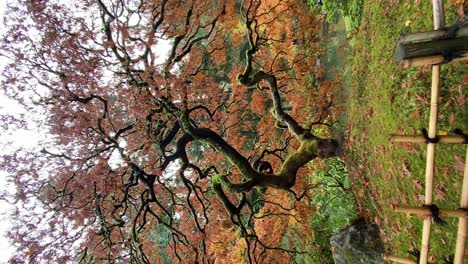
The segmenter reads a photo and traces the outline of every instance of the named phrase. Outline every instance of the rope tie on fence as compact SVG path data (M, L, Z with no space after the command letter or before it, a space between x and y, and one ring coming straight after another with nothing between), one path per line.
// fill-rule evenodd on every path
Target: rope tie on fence
M439 142L440 138L437 135L434 137L433 138L429 137L427 130L424 128L421 129L422 134L425 139L425 143L434 143L434 144Z
M461 129L457 128L456 130L455 128L453 132L456 134L464 137L464 142L463 140L462 144L468 144L468 134L465 134Z
M455 59L458 58L462 58L463 56L464 55L460 52L455 51L451 50L443 50L442 49L441 54L444 60L437 64L438 65L449 63Z
M451 256L445 256L441 257L441 260L443 264L453 264L454 262L454 255L449 255Z
M456 37L458 31L463 27L467 25L467 21L464 18L464 17L459 16L452 26L444 28L445 32L445 34L439 39L452 39Z
M459 17L452 26L448 27L445 28L445 34L439 39L454 39L456 36L458 31L464 26L465 26L466 22L463 17ZM444 50L440 52L444 60L437 64L439 65L449 63L454 59L463 57L463 53L452 50Z
M434 204L430 204L432 205L423 205L423 207L425 207L429 209L431 213L432 218L436 224L440 225L444 225L446 223L441 217L440 219L439 212L440 211L439 208Z
M420 259L420 254L421 254L419 250L415 248L411 249L413 250L406 251L409 252L407 253L415 257L416 258L416 262L419 263Z

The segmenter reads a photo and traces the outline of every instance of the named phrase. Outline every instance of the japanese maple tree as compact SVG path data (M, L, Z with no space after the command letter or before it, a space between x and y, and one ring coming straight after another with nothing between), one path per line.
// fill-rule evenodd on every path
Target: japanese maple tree
M21 116L2 116L6 128L28 128L34 121L47 136L36 149L20 149L2 156L2 168L9 173L16 189L5 197L15 203L14 228L8 233L18 250L11 262L97 263L269 263L273 261L284 263L307 253L305 247L308 231L308 220L315 208L307 203L310 190L306 177L307 163L317 158L327 158L337 154L338 146L336 140L314 136L312 126L325 122L332 102L331 83L324 82L318 87L311 87L306 77L316 64L309 51L317 48L313 42L319 24L302 1L272 0L265 1L193 0L93 0L71 1L47 0L21 1L8 7L5 22L7 31L1 43L1 55L8 59L2 85L5 95L21 103L33 119L25 121Z

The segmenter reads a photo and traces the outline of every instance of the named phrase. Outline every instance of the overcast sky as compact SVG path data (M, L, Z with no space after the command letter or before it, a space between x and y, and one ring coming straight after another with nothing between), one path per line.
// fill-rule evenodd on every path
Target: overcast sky
M31 130L19 129L21 130L9 131L4 131L0 130L0 154L4 154L20 147L24 149L32 149L39 144L40 139L37 130ZM0 264L6 263L14 251L5 235L6 231L12 227L8 220L8 216L12 209L12 207L4 201L0 201ZM24 109L20 105L4 96L1 88L0 90L0 115L5 114L17 114L22 112L25 113ZM163 63L169 54L170 48L170 41L161 40L158 44L158 48L157 49L160 56L157 61L157 63ZM3 17L7 3L14 3L14 1L8 0L0 0L0 37L4 34ZM8 188L15 188L12 186L8 187L6 179L8 174L0 168L0 192L4 191ZM0 73L3 73L3 69L5 65L5 58L0 56ZM0 74L0 81L3 77L3 74Z
M13 251L8 241L5 237L5 233L10 227L8 220L8 214L12 208L5 202L0 200L0 263L7 263L7 261L10 257ZM4 94L0 92L0 114L2 114L11 111L19 111L18 107L13 104L2 95ZM0 0L0 36L3 35L4 28L3 25L3 17L6 4L7 0ZM0 191L3 191L7 187L6 183L6 179L7 174L0 169ZM0 134L0 141L3 143L11 138L4 134ZM3 72L4 64L4 58L0 58L0 72ZM3 78L3 75L0 75L0 78ZM0 151L4 151L4 149L0 149ZM4 144L0 144L1 147Z

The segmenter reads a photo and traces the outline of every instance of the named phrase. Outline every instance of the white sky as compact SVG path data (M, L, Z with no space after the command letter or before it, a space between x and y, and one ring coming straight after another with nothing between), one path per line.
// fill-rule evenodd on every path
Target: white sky
M8 131L0 131L0 152L4 154L19 147L26 149L32 149L38 146L40 139L37 131L33 130L19 129L20 130ZM7 263L14 250L6 237L6 231L13 227L9 221L9 213L13 210L12 206L5 202L0 200L0 264ZM16 114L25 112L22 106L4 96L0 88L0 114ZM167 59L170 49L170 41L161 41L158 45L159 58L157 59L157 63L162 63ZM10 0L0 0L0 37L4 34L3 18L7 3L14 3ZM13 188L13 186L8 186L7 180L8 174L0 168L0 192ZM5 58L0 57L0 73L2 73L5 66ZM167 172L167 174L173 174L175 173L172 169ZM169 167L177 169L177 165ZM0 74L0 80L4 77Z
M11 256L14 251L9 242L5 236L6 231L11 228L11 224L8 220L8 215L12 208L9 204L4 201L0 201L0 263L6 263ZM14 104L0 93L0 114L6 113L12 111L17 111L21 109ZM0 36L3 35L4 28L3 25L3 17L7 0L0 0ZM7 187L6 179L7 175L0 167L0 191L4 191ZM1 146L5 142L12 139L10 135L1 134L0 137ZM4 67L4 59L0 58L0 72L2 72ZM20 137L27 138L34 138L34 136L21 134ZM5 151L3 148L1 151ZM1 74L0 78L2 78Z

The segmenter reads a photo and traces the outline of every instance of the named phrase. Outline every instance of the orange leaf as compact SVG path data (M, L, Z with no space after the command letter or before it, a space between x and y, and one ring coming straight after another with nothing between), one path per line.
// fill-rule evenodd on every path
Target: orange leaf
M450 115L449 120L449 124L452 125L455 123L455 113L452 112Z

